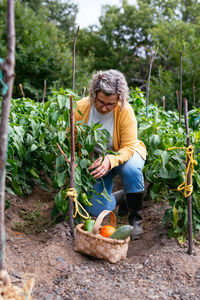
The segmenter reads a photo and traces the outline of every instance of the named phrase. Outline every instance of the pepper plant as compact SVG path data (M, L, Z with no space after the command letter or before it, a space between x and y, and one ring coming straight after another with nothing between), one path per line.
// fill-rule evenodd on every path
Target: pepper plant
M167 150L172 147L186 147L187 143L187 137L184 126L184 119L180 124L178 113L171 111L164 111L156 105L149 105L148 110L148 119L146 115L145 100L142 93L138 90L133 92L137 94L131 103L135 111L138 120L139 134L139 139L143 140L147 148L148 153L146 162L143 170L146 178L149 180L151 189L150 192L151 198L158 201L165 200L169 205L165 212L163 223L170 225L169 234L172 238L174 236L178 238L180 242L184 242L187 235L188 227L187 199L179 191L178 193L177 188L185 179L185 150L181 149L173 150ZM193 191L192 195L193 207L193 235L200 231L200 168L200 148L199 113L199 109L195 109L189 112L190 136L191 142L194 148L194 155L199 165L195 167L193 178Z
M70 95L73 94L74 104L74 109L76 106L76 101L80 98L70 90L53 91L53 95L45 105L45 111L47 111L49 116L48 122L50 126L50 131L55 132L55 138L52 145L57 156L55 162L55 175L53 181L53 186L59 190L55 198L55 204L52 213L52 218L58 215L65 215L69 207L69 200L66 196L68 189L70 186L70 167L57 147L58 142L67 157L70 158L70 139L71 139L69 127L70 117ZM106 146L109 136L110 136L107 130L103 129L101 131L101 125L92 123L92 125L82 124L80 121L75 124L76 132L76 144L75 157L76 161L75 176L75 186L78 196L78 201L87 206L91 205L88 199L91 195L92 192L96 193L92 186L96 183L96 181L93 176L89 174L88 168L97 157L94 150L95 146L97 145L101 148L103 157L104 157L107 152ZM104 196L110 201L110 197L104 192Z

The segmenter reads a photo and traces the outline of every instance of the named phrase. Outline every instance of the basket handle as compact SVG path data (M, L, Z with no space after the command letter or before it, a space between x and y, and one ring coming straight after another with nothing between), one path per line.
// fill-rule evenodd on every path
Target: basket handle
M115 214L111 211L107 210L103 210L98 216L96 220L95 224L93 228L93 231L91 231L95 234L97 234L99 230L99 228L103 220L106 215L110 214L110 222L111 226L115 227L116 225L116 221Z

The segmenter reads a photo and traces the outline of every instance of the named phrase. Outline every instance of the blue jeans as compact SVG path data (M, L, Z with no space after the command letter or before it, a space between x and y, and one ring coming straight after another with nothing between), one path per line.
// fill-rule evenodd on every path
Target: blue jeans
M104 210L108 210L113 211L116 205L116 201L112 194L114 176L118 174L120 175L125 193L135 193L144 191L144 179L142 171L145 162L143 158L136 152L135 152L133 156L126 162L114 168L108 173L100 179L99 178L94 186L95 191L98 193L102 193L105 186L110 197L112 201L108 201L108 200L102 196L100 197L93 193L92 192L92 197L91 201L94 206L87 208L90 214L96 217Z

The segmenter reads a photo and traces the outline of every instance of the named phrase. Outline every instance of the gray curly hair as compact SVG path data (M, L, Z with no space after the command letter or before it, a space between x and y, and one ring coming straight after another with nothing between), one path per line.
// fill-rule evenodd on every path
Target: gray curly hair
M117 94L121 103L121 108L123 107L126 102L128 102L128 98L129 90L125 77L120 71L109 69L111 70L104 71L100 71L93 75L89 91L89 99L92 105L93 104L98 93L99 92L101 92L108 96L112 95Z

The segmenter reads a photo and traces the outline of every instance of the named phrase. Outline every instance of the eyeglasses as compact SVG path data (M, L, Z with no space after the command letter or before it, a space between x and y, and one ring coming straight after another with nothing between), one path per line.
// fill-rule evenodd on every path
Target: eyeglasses
M104 102L97 98L96 97L95 102L98 106L100 108L105 106L106 108L110 110L111 109L115 108L117 106L118 102L116 103L109 103L105 104Z

